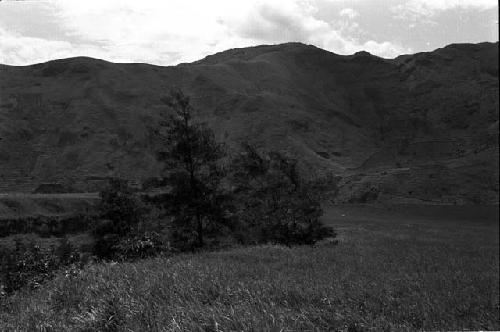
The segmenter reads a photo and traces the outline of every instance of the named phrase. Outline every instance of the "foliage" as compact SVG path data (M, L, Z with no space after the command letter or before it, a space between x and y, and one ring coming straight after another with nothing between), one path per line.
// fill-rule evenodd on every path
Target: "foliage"
M112 232L119 235L124 235L134 230L139 222L141 217L144 212L144 208L138 198L134 196L133 192L129 186L127 181L122 179L115 178L110 180L109 186L104 190L100 192L101 202L99 207L102 219L108 220L111 222L108 226L112 228Z
M114 245L115 257L119 260L130 260L141 259L161 254L169 251L171 249L166 244L163 237L156 233L149 233L140 235L136 234L131 236L121 238L115 246Z
M65 238L60 239L58 245L52 247L48 250L43 250L33 242L25 242L18 238L13 249L6 247L0 247L0 292L4 292L8 294L25 287L33 289L39 287L42 282L52 277L55 271L62 267L80 262L80 255L75 247Z
M243 151L235 160L233 164L233 182L235 186L235 194L238 205L237 217L243 224L244 229L249 228L255 242L269 242L289 245L296 244L313 244L319 240L337 235L332 229L323 225L320 220L322 213L321 202L323 190L321 183L305 180L300 176L297 161L281 153L275 152L264 154L259 153L256 148L248 144L243 144Z
M230 207L230 199L221 188L221 183L225 172L219 163L225 154L224 146L216 141L213 132L203 124L195 123L192 118L193 110L188 97L179 90L171 90L169 97L162 99L172 112L163 115L164 119L160 123L160 128L155 132L162 142L162 150L158 152L158 159L165 163L165 174L170 190L164 197L163 203L168 215L172 216L171 229L172 245L177 248L183 250L201 247L214 240L228 225L228 211Z
M99 209L101 218L95 223L92 232L95 239L94 250L94 254L99 258L113 258L118 255L123 246L122 242L137 235L137 228L141 219L145 212L145 208L141 201L133 192L128 185L127 181L120 179L112 179L107 188L100 193L101 201Z

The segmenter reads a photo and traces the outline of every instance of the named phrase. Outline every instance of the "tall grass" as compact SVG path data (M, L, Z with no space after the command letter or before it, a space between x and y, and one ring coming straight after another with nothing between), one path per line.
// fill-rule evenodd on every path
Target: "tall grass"
M497 225L442 225L372 224L363 222L341 228L341 242L337 246L325 243L312 247L295 247L265 246L240 248L219 252L183 255L169 258L148 259L134 263L92 265L81 271L66 271L34 293L22 293L0 300L0 330L45 331L73 330L78 331L382 331L427 330L499 330L498 254Z

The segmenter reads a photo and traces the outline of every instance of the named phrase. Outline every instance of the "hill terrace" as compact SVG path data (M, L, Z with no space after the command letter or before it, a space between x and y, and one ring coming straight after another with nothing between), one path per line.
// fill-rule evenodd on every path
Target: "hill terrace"
M491 203L498 201L498 98L498 43L455 44L431 52L406 55L390 60L375 57L366 52L344 57L300 42L230 50L215 54L197 62L171 67L152 66L144 64L117 64L85 57L60 60L25 67L3 66L0 82L1 103L0 146L0 187L4 191L31 191L42 183L57 183L86 191L79 183L100 174L120 175L140 182L159 175L160 167L154 156L155 142L148 129L154 126L163 107L161 99L170 87L179 86L191 97L199 121L207 122L218 138L225 141L233 152L237 150L239 142L248 141L267 149L285 149L299 159L301 167L319 175L331 173L344 178L344 188L340 188L339 202L355 199L373 188L380 191L379 200L390 199L387 191L396 190L398 196L414 201L439 201L442 196L458 204L473 202ZM411 167L410 181L401 182L396 175L377 176L379 170ZM438 190L433 178L441 178Z

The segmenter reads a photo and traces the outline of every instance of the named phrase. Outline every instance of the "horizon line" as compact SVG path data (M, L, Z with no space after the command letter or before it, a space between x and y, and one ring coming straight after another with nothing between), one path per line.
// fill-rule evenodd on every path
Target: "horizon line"
M251 46L231 48L211 54L197 60L190 62L182 62L171 65L162 65L144 62L117 62L99 58L83 55L78 55L65 58L59 58L48 60L43 62L39 62L23 65L12 65L0 63L0 66L15 67L27 67L46 64L50 62L68 60L73 59L84 58L101 61L114 64L140 64L158 67L173 67L185 65L194 64L207 58L219 54L235 50L249 49L261 47L271 47L295 44L302 45L308 47L313 47L337 56L349 57L358 54L368 54L374 57L386 60L394 60L402 56L410 56L425 53L432 53L438 50L446 48L455 45L471 45L494 44L499 44L499 40L495 41L485 41L473 43L469 42L463 42L451 43L434 49L429 51L420 51L412 53L404 53L392 58L386 58L375 55L367 51L363 50L350 54L339 54L322 48L312 44L307 44L302 42L292 41L283 43L269 44L260 44Z

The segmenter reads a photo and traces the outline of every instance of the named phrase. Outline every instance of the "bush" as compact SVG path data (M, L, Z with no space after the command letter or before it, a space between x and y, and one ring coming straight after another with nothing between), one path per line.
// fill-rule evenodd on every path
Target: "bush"
M99 208L101 219L110 221L109 222L106 227L100 230L100 232L110 232L122 236L134 231L141 218L145 211L141 200L134 194L127 181L125 180L114 178L116 179L111 179L108 187L100 193L101 200Z
M300 175L297 161L280 153L275 152L266 154L259 153L254 147L247 144L243 146L244 150L233 162L233 180L237 205L237 217L241 222L241 228L250 230L246 233L252 235L247 241L261 243L278 243L287 245L298 244L313 244L319 240L337 236L332 229L322 224L320 218L323 212L320 204L324 191L319 182L309 181L304 180ZM246 241L241 236L239 240Z
M166 251L169 247L165 238L157 232L148 230L148 225L144 225L146 219L146 214L147 210L145 205L142 201L130 188L125 180L117 179L110 180L110 186L101 193L101 202L100 206L101 218L95 222L92 230L92 234L95 240L93 253L97 258L104 259L131 260L148 257Z
M95 241L93 253L99 258L109 259L114 257L116 253L116 247L122 238L126 238L135 232L141 216L143 213L143 207L139 199L135 197L126 180L118 179L111 179L108 187L100 193L101 199L99 208L100 214L100 219L95 222L91 233L94 237Z
M0 293L10 294L15 291L26 287L30 289L38 288L42 282L52 277L56 271L62 267L81 262L80 258L80 254L72 244L65 238L61 239L57 245L45 251L32 241L23 241L19 238L15 240L15 248L0 247Z
M137 235L120 239L115 246L115 254L118 259L123 260L140 259L158 255L159 254L169 251L169 247L158 233L151 233L149 234Z

